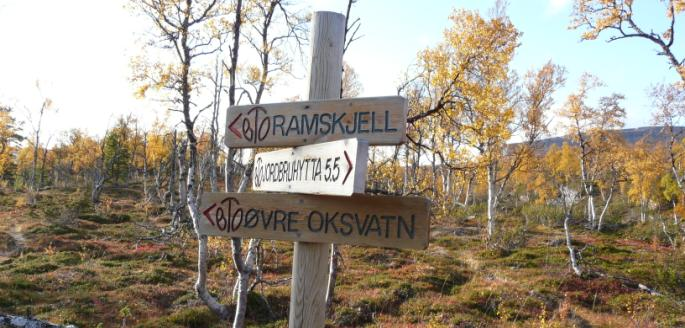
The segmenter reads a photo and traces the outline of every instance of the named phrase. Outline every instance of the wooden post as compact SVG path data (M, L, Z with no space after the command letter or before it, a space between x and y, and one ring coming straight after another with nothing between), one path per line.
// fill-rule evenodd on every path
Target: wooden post
M289 319L289 328L314 327L319 328L325 326L325 296L327 285L328 259L330 244L296 242L294 248ZM331 12L315 12L313 18L313 26L311 34L311 61L309 73L309 100L339 99L342 76L342 61L345 27L345 15Z

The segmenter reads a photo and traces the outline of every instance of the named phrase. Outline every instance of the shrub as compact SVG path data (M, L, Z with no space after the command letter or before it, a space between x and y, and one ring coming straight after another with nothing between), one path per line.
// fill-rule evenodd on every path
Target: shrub
M373 313L369 312L367 308L357 307L358 308L345 307L341 307L336 311L334 319L334 326L339 327L355 327L364 325L373 321Z
M219 322L219 318L215 315L206 307L195 307L191 308L186 308L172 314L168 317L168 321L172 323L186 327L193 328L201 328L208 327Z
M165 270L160 268L154 268L151 272L147 272L144 276L142 280L144 283L151 284L169 284L175 281L175 277L174 273Z
M521 211L521 215L525 218L526 222L531 223L536 223L541 224L552 227L559 226L561 225L564 213L562 209L558 206L555 206L544 204L543 205L531 203L527 203L522 206Z
M14 270L15 273L28 274L39 274L53 271L59 268L58 266L50 263L33 262L18 268Z
M512 251L520 247L524 246L528 238L528 229L527 224L519 219L510 219L506 220L502 220L492 239L492 245L507 251Z
M453 293L455 288L464 284L469 280L469 277L457 271L449 271L451 272L440 273L423 276L422 280L426 282L431 286L430 289L445 295Z
M476 291L471 291L465 295L465 305L470 308L480 311L480 312L489 316L496 317L499 304L501 300L500 294L496 292L488 290L480 290Z

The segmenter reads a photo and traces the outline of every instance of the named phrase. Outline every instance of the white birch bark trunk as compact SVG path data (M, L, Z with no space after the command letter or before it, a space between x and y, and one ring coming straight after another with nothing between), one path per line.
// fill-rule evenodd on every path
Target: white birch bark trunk
M614 190L613 186L612 186L609 191L605 204L599 217L597 223L597 231L601 231L603 224L604 217L606 213L614 192Z
M564 227L566 243L569 252L570 260L571 267L574 273L578 276L582 276L582 271L579 263L577 259L575 249L572 245L571 235L569 225L569 221L571 217L570 213L568 211L565 215L564 223Z
M588 188L587 198L586 205L586 209L588 225L591 229L594 229L595 225L595 213L594 202L594 198L592 195L592 188Z
M489 240L493 237L495 228L495 217L496 213L495 209L496 199L495 190L496 176L495 178L496 170L494 164L489 164L487 168L487 232L487 236Z
M337 278L338 268L338 262L341 255L337 245L332 244L329 262L329 273L327 289L326 294L326 305L327 313L330 314L332 313L332 305L334 300L335 294L335 286Z

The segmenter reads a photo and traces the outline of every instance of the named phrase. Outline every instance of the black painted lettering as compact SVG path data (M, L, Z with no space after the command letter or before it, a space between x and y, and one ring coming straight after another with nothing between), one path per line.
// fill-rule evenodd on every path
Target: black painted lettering
M250 125L250 122L247 118L247 117L243 119L242 124L242 133L244 138L248 141L253 141L254 139L254 131Z
M275 179L274 177L275 173L276 167L273 163L270 163L269 166L269 181L271 181Z
M344 134L345 132L344 126L343 125L341 121L342 121L343 117L345 117L346 113L342 113L341 115L336 118L336 114L338 113L333 113L332 124L332 129L331 134L335 134L335 131L336 125L340 127L340 133Z
M268 136L271 125L271 120L268 116L262 120L259 126L259 128L256 134L257 138L261 141L265 139Z
M352 125L352 129L350 132L350 124L347 124L345 130L341 131L344 133L346 132L348 134L353 134L355 133L357 129L357 125L356 123L358 115L357 111L356 113L355 111L351 127Z
M319 131L322 135L326 135L330 133L331 133L331 114L327 113L322 113L320 117L320 122L322 126ZM328 118L325 121L324 118ZM324 129L323 125L324 127L325 125L325 131Z
M281 210L276 210L275 213L276 211L274 222L273 229L275 232L278 228L276 227L281 224L282 230L284 233L286 230L286 225L285 221L287 217L287 213L285 211ZM280 214L280 219L279 217Z
M344 213L340 215L340 220L341 224L345 227L341 227L340 232L343 236L347 236L351 234L353 230L353 226L352 225L348 220L352 220L353 219L353 215L349 213Z
M246 212L245 216L244 225L245 228L255 228L258 223L258 216L259 212L257 209L251 208Z
M287 231L290 232L299 232L299 229L298 229L292 226L296 225L299 222L296 217L299 213L299 212L290 211L287 215Z
M282 115L274 115L273 118L273 126L272 135L276 135L276 130L280 128L280 136L284 136L286 135L284 127L285 119L286 118Z
M232 214L233 202L237 205L241 204L239 203L237 199L232 197L224 198L221 202L222 205L226 203L227 203L228 217L224 217L226 222L224 223L224 227L229 233L231 230L232 226L230 221L232 221L234 216L240 215L242 218L242 210L243 209L239 208L235 211L235 214ZM219 219L217 216L217 225L219 225ZM224 216L223 212L223 208L222 211L222 216Z
M235 214L230 217L230 225L231 225L230 229L233 231L237 231L240 227L242 223L243 219L243 214L244 212L242 208L238 208L235 212Z
M266 230L267 230L275 214L275 211L270 211L268 217L266 216L264 211L259 211L261 212L263 229Z
M301 135L301 133L299 125L299 120L298 122L297 116L292 116L289 123L288 128L286 132L286 136L290 135L291 131L294 131L295 135Z
M219 207L218 209L217 207L215 219L217 226L221 232L222 231L225 230L227 225L227 222L223 208Z
M380 219L385 220L385 238L389 238L390 226L390 221L396 220L396 217L394 216L384 216L386 215L380 217L382 218Z
M297 163L299 163L299 173L300 171L299 178L297 179L302 180L302 176L303 172L305 173L305 180L307 176L308 175L303 170L305 163L306 160L301 160Z
M391 128L390 125L390 114L388 110L386 110L385 113L385 132L393 132L397 131L397 128Z
M405 229L404 230L410 238L410 239L414 239L415 231L415 216L413 213L411 216L411 225L408 225L402 216L398 216L397 233L397 238L400 239L401 237L401 228Z
M381 228L380 223L377 216L372 214L366 230L364 234L366 236L368 236L369 232L373 231L377 231L377 236L380 237L381 235Z
M298 162L299 164L300 160L294 160L292 163L292 172L291 177L289 181L298 180L299 180L298 175L298 171L299 167Z
M357 124L358 122L358 127L357 129L358 133L369 133L368 125L369 121L368 118L369 112L359 112L358 115Z
M376 112L374 111L375 112L371 112L371 132L374 133L381 133L384 131L381 129L376 129Z
M303 132L306 128L306 134L309 135L316 134L319 124L319 114L313 114L310 122L309 118L308 118L307 114L302 114L301 117L302 121L301 124Z
M315 210L311 212L310 213L307 220L308 220L308 229L312 232L318 232L322 230L324 226L324 218L323 214ZM318 216L318 227L314 226L313 225L313 218L314 216Z
M325 165L325 172L324 179L327 183L330 179L332 174L332 170L331 163L332 158L328 157L330 158L326 158Z
M334 221L338 215L338 212L337 212L331 216L329 213L326 213L325 218L325 233L328 233L329 229L329 226L331 226L333 231L337 234L338 233L338 229Z
M368 224L369 215L367 214L364 219L363 224L361 224L359 216L356 212L354 215L356 226L358 230L358 235L364 235L367 228Z
M322 167L321 159L319 158L317 159L312 159L313 163L313 168L312 181L316 181L317 178L317 176L320 181L322 177L322 172L321 165Z

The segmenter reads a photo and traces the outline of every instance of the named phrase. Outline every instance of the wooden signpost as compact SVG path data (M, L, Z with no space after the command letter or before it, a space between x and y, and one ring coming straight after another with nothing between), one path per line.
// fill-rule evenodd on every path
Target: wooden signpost
M350 196L354 193L363 193L365 189L368 157L368 142L354 138L262 153L256 155L252 178L254 191L277 191L313 194L340 195Z
M398 96L372 98L340 99L345 22L344 15L328 12L316 12L313 17L311 60L309 80L309 101L230 107L227 114L225 142L228 147L244 148L271 147L295 147L256 155L252 174L254 191L278 191L286 193L203 193L200 206L203 218L199 223L200 234L209 235L294 241L289 327L325 327L325 301L328 273L328 262L331 243L398 248L425 249L428 244L430 225L430 202L420 197L375 196L363 195L366 180L369 145L398 145L406 140L407 100Z
M309 195L282 193L204 193L200 207L203 217L199 226L201 234L234 237L244 237L317 243L329 243L416 249L423 249L427 247L429 228L429 205L427 199L420 197L378 196L356 195L350 197Z
M247 147L296 146L355 137L367 140L370 145L394 145L404 142L406 135L407 100L402 97L390 96L388 97L359 98L319 101L313 101L237 106L231 108L227 116L227 130L225 136L227 146L236 148Z

